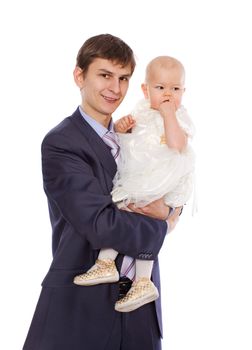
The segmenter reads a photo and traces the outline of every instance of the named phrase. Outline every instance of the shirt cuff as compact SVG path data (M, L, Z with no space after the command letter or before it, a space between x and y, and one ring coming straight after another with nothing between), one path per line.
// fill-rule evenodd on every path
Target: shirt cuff
M167 225L167 229L166 234L170 233L169 232L169 225L168 218L172 215L175 210L175 208L171 207L170 206L170 210L168 216L165 221L166 221Z

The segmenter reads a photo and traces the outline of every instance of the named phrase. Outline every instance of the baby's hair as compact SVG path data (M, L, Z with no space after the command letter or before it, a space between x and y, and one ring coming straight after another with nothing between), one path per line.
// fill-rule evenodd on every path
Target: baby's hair
M180 61L173 57L167 56L159 56L157 57L156 57L149 62L146 68L145 77L145 82L148 83L151 73L151 72L157 68L161 68L170 69L177 67L181 70L181 73L185 79L185 71L184 67Z

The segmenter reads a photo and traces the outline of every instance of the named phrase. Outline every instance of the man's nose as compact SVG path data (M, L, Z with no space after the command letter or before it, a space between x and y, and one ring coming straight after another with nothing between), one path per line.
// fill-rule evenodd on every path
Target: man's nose
M117 94L120 93L120 80L116 78L112 79L111 78L110 85L110 89L113 93Z

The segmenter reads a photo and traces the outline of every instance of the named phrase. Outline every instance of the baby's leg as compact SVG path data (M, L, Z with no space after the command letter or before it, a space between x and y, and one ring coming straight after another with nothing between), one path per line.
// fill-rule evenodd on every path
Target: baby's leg
M140 279L141 278L146 278L150 279L151 277L153 265L153 261L152 260L148 261L146 260L142 260L136 259L136 275L135 279L136 281Z
M114 260L119 253L111 248L107 248L103 249L99 252L98 258L95 263L86 273L79 275L75 277L73 282L78 285L85 286L95 285L105 283L111 283L119 281L119 274L116 268Z
M115 260L116 256L117 258L118 252L111 248L104 248L106 249L101 249L99 255L98 254L98 259L102 260L107 259Z

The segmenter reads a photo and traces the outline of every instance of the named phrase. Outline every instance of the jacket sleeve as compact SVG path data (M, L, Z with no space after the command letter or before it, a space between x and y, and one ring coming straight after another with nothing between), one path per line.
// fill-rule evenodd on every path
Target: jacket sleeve
M102 189L98 178L94 174L92 166L92 159L83 155L75 149L64 134L49 134L44 140L42 144L42 165L44 188L49 200L54 202L64 219L73 226L75 231L90 242L91 246L95 249L108 248L112 248L121 253L136 258L154 260L159 252L166 234L167 226L166 221L153 219L143 215L119 210L113 202L110 194L104 194L104 190Z

